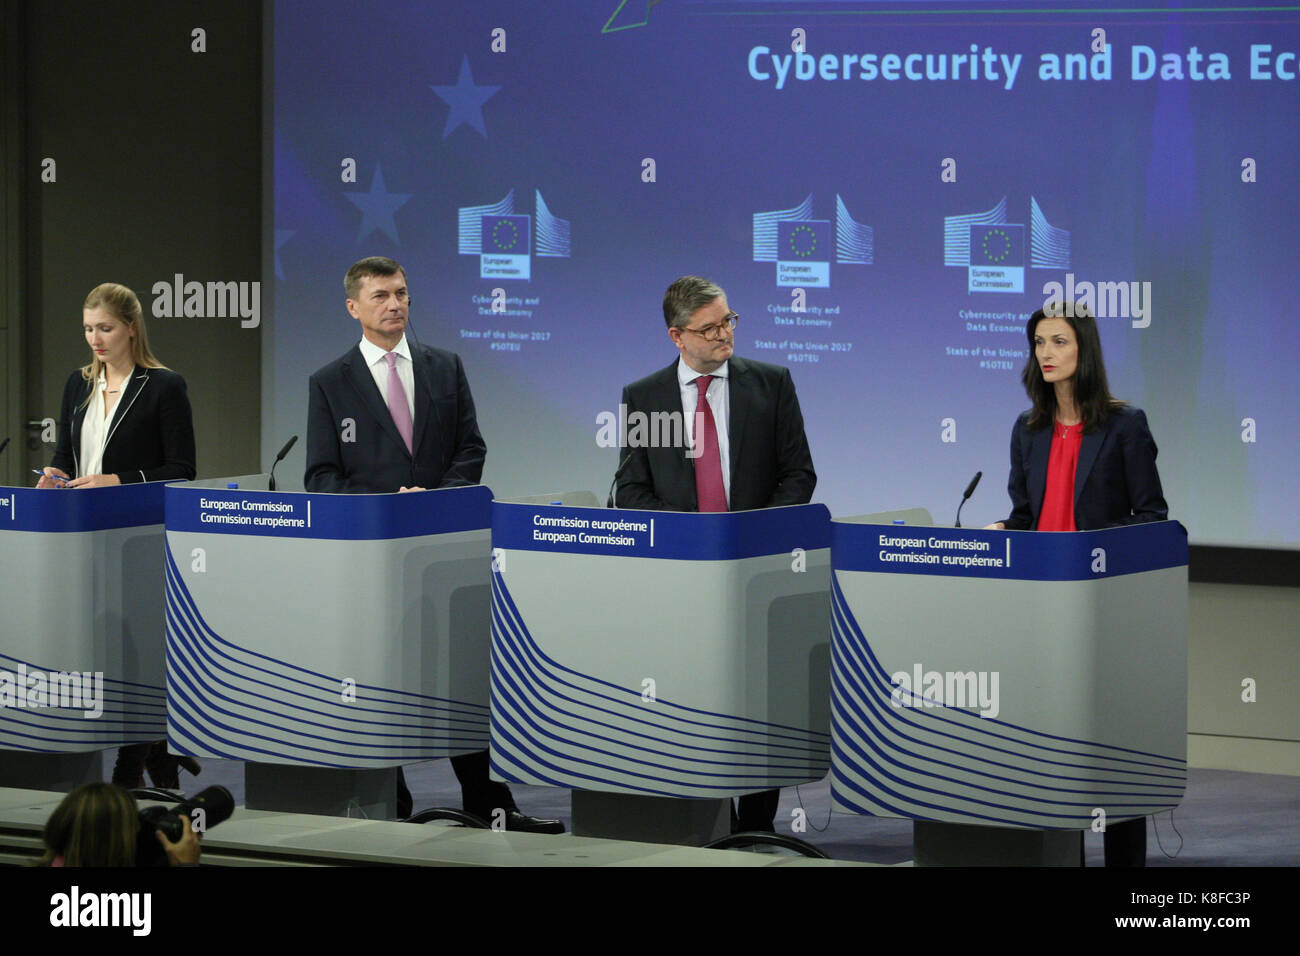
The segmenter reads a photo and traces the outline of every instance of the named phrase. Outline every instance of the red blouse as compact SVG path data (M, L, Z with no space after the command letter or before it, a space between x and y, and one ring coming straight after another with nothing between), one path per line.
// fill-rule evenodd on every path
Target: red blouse
M1037 525L1039 531L1076 531L1073 504L1076 472L1083 430L1083 424L1067 426L1055 421L1049 458L1043 502Z

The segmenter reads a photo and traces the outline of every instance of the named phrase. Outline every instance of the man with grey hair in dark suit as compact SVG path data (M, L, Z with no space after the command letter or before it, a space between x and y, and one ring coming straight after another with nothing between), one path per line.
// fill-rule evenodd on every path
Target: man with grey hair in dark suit
M616 484L615 503L624 508L685 511L734 511L809 503L817 480L793 382L788 369L734 356L734 332L739 319L719 285L699 276L683 276L669 286L662 304L668 335L680 356L669 366L625 387L622 398L627 414L681 413L690 456L681 447L630 447ZM733 830L773 832L780 791L770 790L740 797Z
M308 491L346 493L387 493L479 484L485 459L485 444L477 426L475 409L461 360L455 353L406 341L410 299L404 268L387 257L369 257L354 264L345 275L346 308L361 325L363 338L344 355L310 376L305 485ZM462 787L464 809L491 822L495 809L504 811L506 829L540 833L563 833L562 821L537 819L519 812L507 785L490 780L487 750L449 758ZM400 767L398 774L398 817L409 817L413 804Z

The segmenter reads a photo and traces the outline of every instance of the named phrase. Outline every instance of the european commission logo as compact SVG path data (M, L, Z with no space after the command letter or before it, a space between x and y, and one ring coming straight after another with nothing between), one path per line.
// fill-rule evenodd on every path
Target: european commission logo
M841 196L836 195L836 221L813 219L813 194L810 193L801 205L789 209L755 213L753 217L753 261L758 262L775 262L777 286L829 288L831 283L831 263L869 265L874 262L874 229L852 218Z
M570 258L570 222L552 215L540 192L535 189L535 233L533 216L515 213L514 194L513 188L501 201L492 204L459 208L458 240L459 254L479 256L480 279L530 281L532 256Z
M1024 224L1012 224L1007 221L1007 200L1004 196L997 206L985 212L944 217L944 242L945 266L966 268L968 293L1023 293L1025 286L1026 248ZM1031 197L1028 258L1030 267L1040 269L1070 269L1070 233L1049 223L1035 198Z

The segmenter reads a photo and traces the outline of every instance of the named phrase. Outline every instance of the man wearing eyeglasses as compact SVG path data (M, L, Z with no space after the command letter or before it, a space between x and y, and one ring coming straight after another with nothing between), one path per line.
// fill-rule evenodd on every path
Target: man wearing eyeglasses
M621 398L628 415L673 412L684 416L684 447L631 447L620 453L626 456L616 485L615 504L620 508L686 511L734 511L808 503L817 482L798 401L789 369L733 356L734 331L740 318L730 308L722 288L700 276L682 276L669 286L662 305L668 334L680 355L670 366L625 387ZM740 797L733 830L772 832L780 791L772 790Z

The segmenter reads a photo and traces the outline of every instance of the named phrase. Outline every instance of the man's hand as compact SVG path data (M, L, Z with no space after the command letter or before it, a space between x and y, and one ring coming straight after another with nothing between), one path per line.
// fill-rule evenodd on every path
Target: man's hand
M170 841L160 829L155 829L155 835L167 856L170 866L177 866L187 864L198 864L201 852L200 839L191 826L189 818L183 815L181 816L184 831L179 841L175 842Z
M419 486L413 486L409 487L403 486L399 488L399 493L421 491L428 490L423 487Z
M58 488L65 487L69 476L60 469L50 466L42 469L43 473L36 483L36 488ZM56 479L63 479L62 481Z
M984 526L984 530L1005 530L1005 523L1000 521Z
M79 477L68 483L67 488L91 488L117 486L121 484L120 479L114 474L98 474Z

